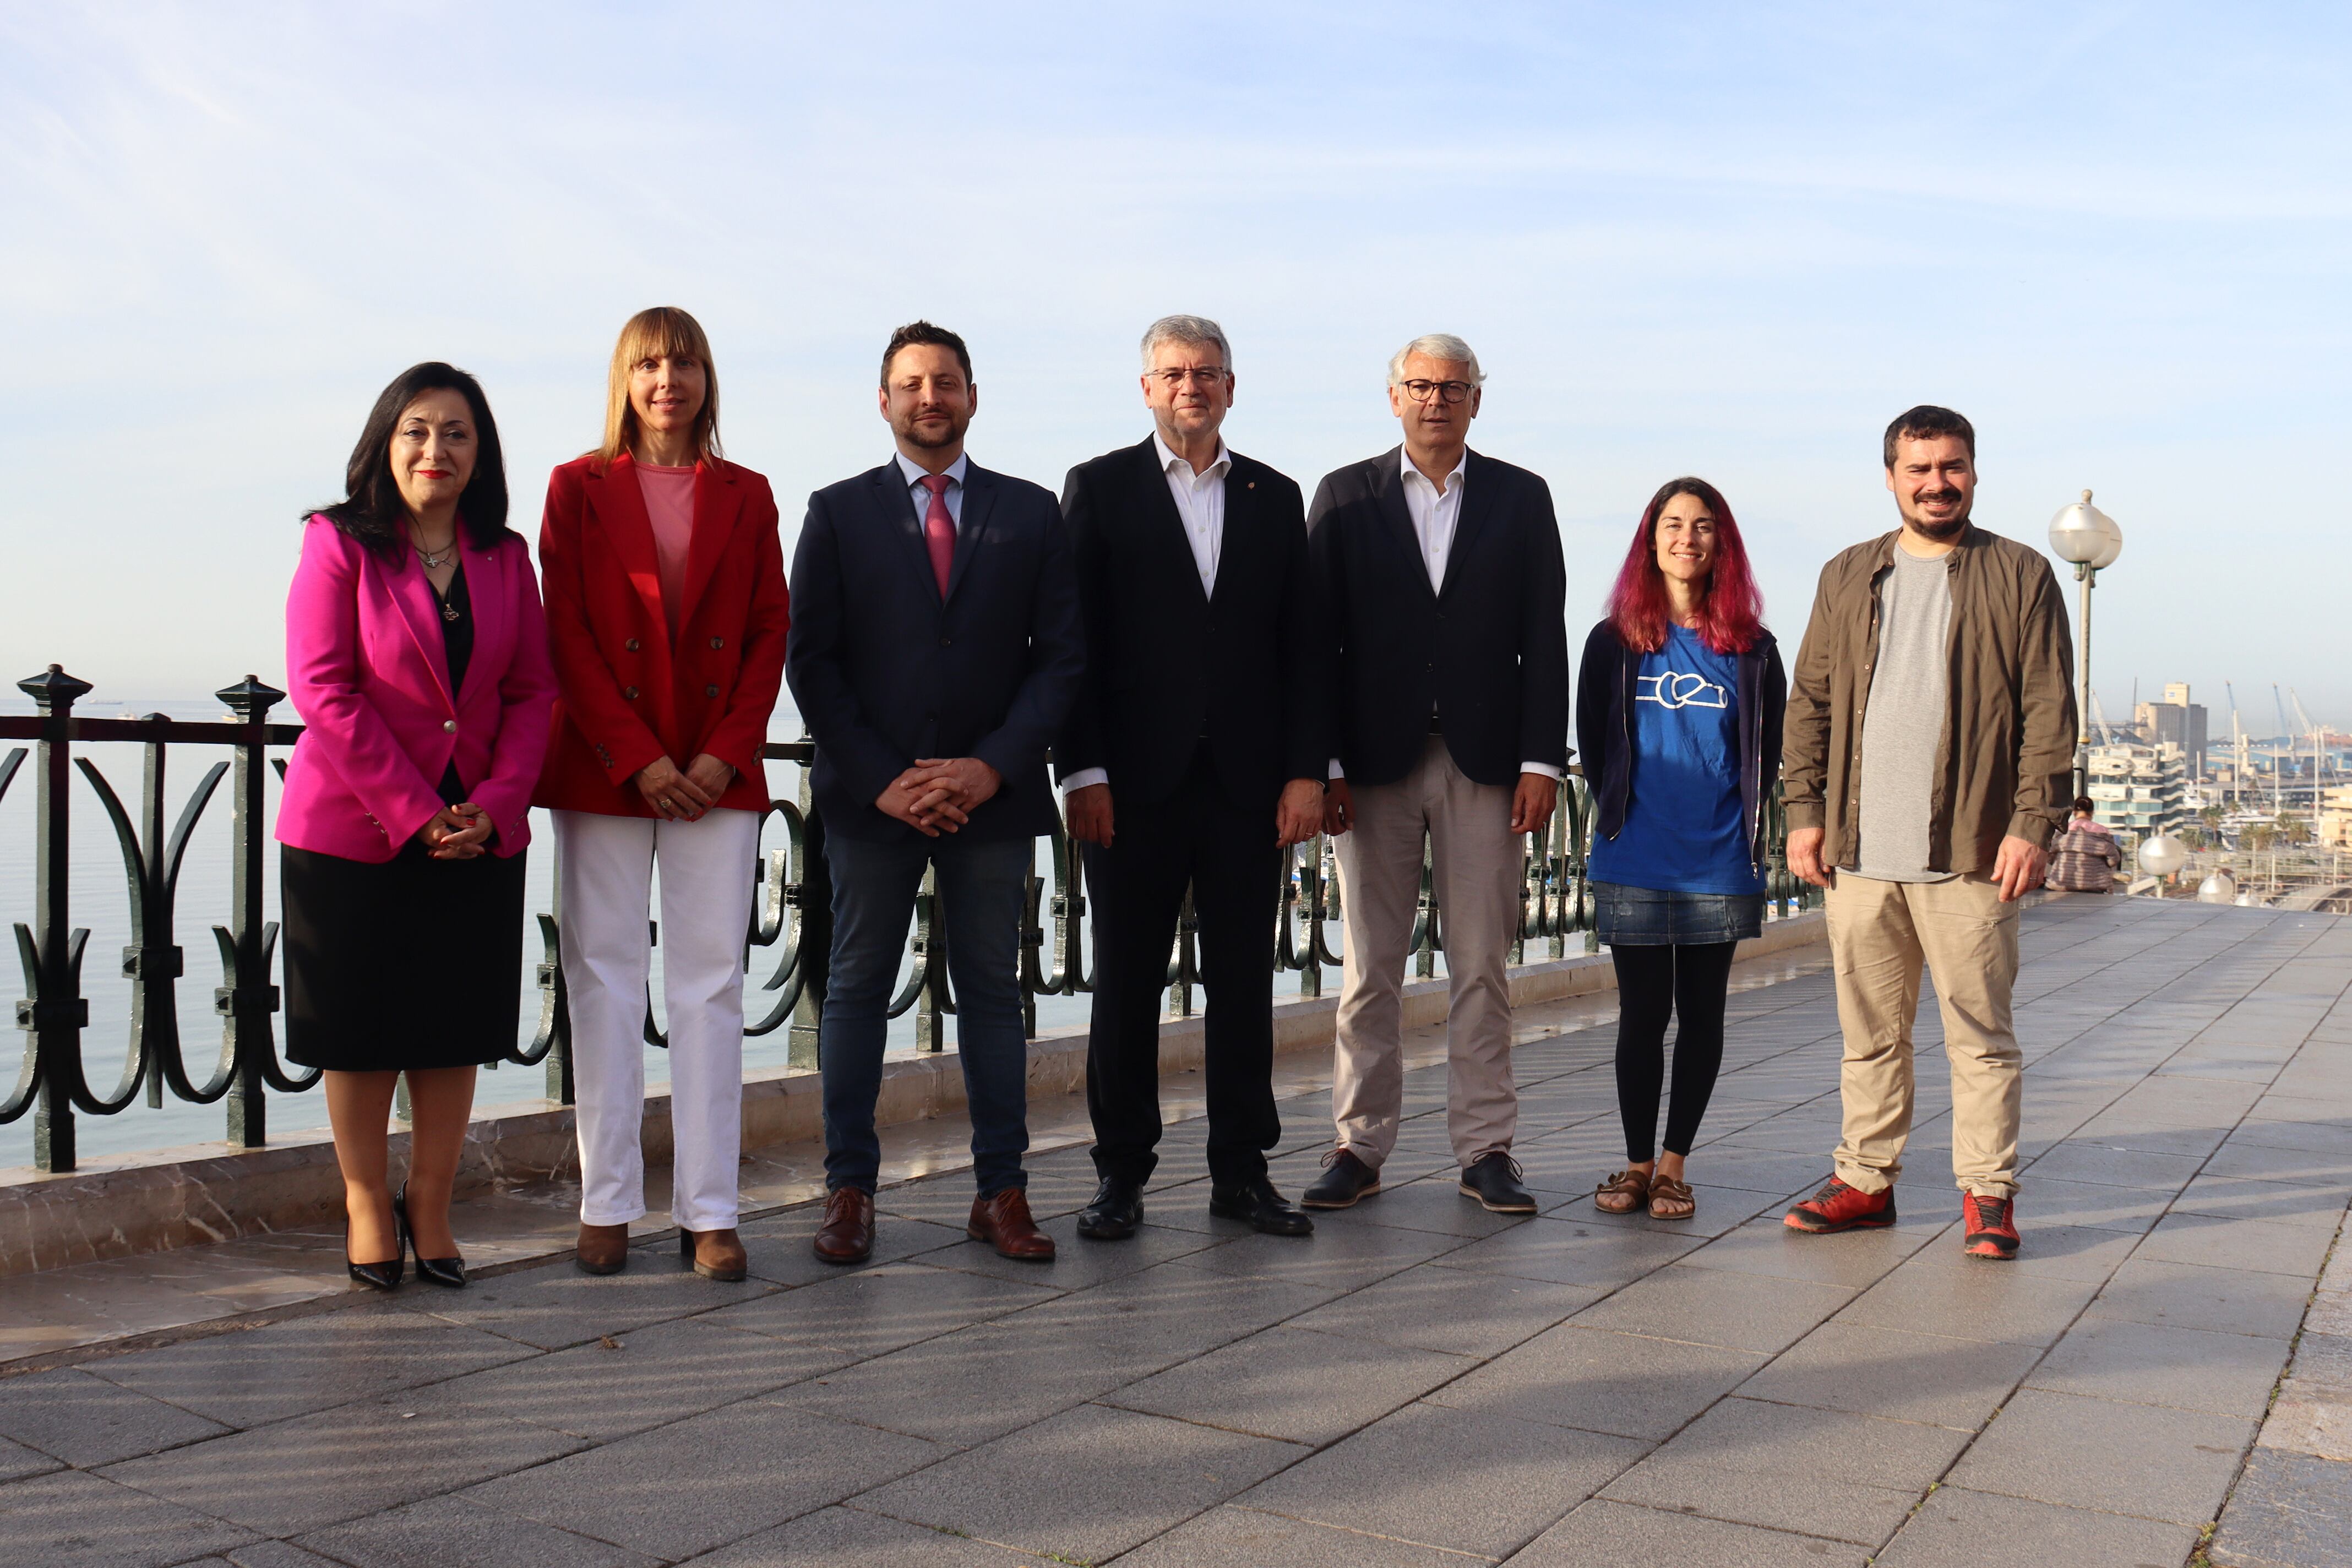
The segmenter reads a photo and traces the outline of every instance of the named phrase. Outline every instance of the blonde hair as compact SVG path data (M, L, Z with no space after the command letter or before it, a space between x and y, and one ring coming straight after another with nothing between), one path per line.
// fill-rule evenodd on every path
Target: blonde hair
M639 421L629 396L634 366L647 359L690 356L703 366L706 383L704 401L695 419L692 434L697 461L714 464L723 456L718 430L719 385L707 336L696 319L681 308L664 306L641 310L624 324L610 365L607 414L604 439L595 455L600 468L636 445L640 433Z

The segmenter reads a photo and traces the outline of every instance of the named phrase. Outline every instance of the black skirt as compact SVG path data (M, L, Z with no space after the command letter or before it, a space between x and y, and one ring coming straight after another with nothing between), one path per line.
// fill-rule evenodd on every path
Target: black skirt
M436 860L413 842L390 862L374 864L281 846L287 1059L299 1066L344 1071L421 1070L486 1063L501 1058L518 1044L527 850L504 858L488 854L465 860Z

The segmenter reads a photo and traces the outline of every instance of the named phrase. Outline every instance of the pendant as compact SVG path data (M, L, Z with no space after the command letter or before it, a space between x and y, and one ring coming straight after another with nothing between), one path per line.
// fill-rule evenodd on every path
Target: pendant
M458 611L452 605L445 604L442 607L442 615L445 621L454 623L461 618Z

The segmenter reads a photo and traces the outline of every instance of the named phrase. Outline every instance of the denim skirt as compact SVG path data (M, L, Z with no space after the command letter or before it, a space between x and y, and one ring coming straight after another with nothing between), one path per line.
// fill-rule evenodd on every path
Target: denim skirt
M1703 945L1755 938L1760 934L1766 895L1716 894L1655 890L1594 881L1597 937L1602 944L1612 946Z

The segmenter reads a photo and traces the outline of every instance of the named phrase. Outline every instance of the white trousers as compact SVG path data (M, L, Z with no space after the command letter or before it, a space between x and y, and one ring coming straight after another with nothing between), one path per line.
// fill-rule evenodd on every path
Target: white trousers
M562 955L569 1004L584 1224L624 1225L646 1215L641 1134L645 1088L643 1025L650 969L649 900L655 861L660 863L660 932L670 1065L674 1163L672 1215L680 1227L698 1231L732 1228L737 1223L741 1091L743 952L753 899L761 815L745 810L712 809L697 822L657 821L566 811L553 811L559 856Z

